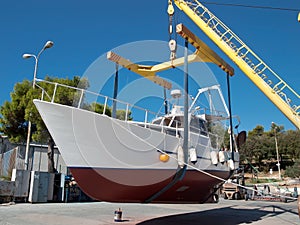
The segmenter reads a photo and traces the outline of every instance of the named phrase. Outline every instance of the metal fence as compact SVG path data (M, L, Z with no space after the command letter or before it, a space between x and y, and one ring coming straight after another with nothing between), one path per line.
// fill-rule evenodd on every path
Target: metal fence
M24 167L24 158L21 153L20 151L20 147L16 147L4 153L0 154L0 176L10 178L12 174L12 170L15 168L18 169L23 169Z

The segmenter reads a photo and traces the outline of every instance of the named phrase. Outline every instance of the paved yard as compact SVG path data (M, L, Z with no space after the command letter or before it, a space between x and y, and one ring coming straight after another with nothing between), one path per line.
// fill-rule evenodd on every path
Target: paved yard
M300 224L297 208L297 202L284 203L278 202L267 202L236 200L222 200L217 204L179 204L175 205L171 204L136 204L114 203L101 202L85 203L64 203L30 204L0 205L0 225L54 225L58 224L71 225L79 224L90 225L120 224L129 225L135 224L142 225L152 225L156 224L171 225L179 224L190 225L202 224L207 225L215 225L254 224L275 225ZM114 222L114 211L119 208L123 210L122 222Z

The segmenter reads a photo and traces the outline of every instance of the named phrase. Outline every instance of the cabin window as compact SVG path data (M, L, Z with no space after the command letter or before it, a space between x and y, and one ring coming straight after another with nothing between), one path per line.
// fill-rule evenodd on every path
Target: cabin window
M166 128L165 130L166 134L174 136L176 136L176 129L174 129Z
M200 133L202 135L208 136L206 135L208 135L207 126L205 121L199 118L193 117L191 120L190 127L190 131L194 133Z
M153 124L160 125L162 121L162 119L158 119L154 121L153 120Z
M177 128L175 127L179 128L182 128L183 126L183 117L176 116L172 122L171 127Z
M171 122L171 118L167 117L165 118L164 119L164 124L165 126L169 126L170 122Z

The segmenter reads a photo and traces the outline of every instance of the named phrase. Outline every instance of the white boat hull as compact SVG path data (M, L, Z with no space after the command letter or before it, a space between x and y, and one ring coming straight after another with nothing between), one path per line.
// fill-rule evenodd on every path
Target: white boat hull
M60 151L65 162L70 169L78 184L88 195L95 199L116 202L145 202L150 199L154 202L206 202L213 193L213 188L221 181L196 170L203 170L225 179L229 177L231 173L226 163L220 163L213 165L210 158L210 149L206 147L196 146L198 159L197 163L191 165L196 169L187 168L180 180L153 199L151 197L159 192L171 183L178 169L177 150L181 143L181 138L139 126L133 123L114 119L107 116L68 106L38 100L34 100L35 105ZM161 151L166 151L170 156L169 160L165 162L160 160Z

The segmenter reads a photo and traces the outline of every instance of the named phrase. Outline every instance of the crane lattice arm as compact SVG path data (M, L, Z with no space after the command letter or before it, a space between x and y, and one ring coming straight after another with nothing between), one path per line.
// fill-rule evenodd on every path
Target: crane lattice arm
M219 19L197 0L191 0L187 1L183 0L173 0L176 5L180 10L184 11L197 26L222 50L244 73L274 104L299 130L300 128L300 113L299 94L295 91L282 79L261 59L234 33L221 21Z

